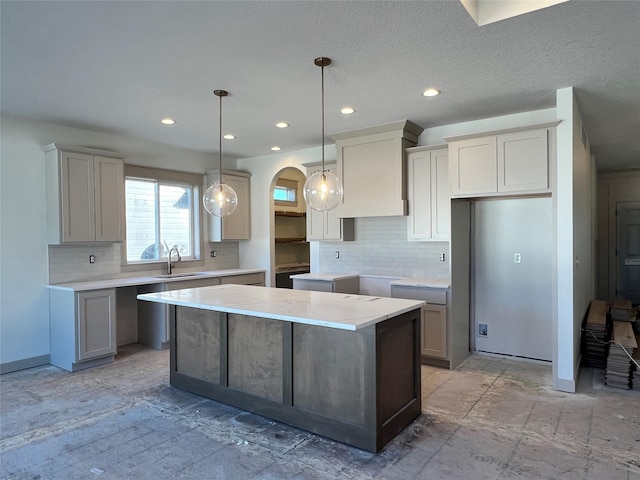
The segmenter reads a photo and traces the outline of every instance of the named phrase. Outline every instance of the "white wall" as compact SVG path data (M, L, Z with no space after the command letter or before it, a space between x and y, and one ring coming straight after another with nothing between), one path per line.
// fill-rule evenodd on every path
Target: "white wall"
M581 324L590 302L594 297L595 280L594 275L594 228L595 216L593 206L595 168L588 141L583 146L582 139L583 124L572 87L557 90L557 119L561 121L557 128L557 162L554 197L555 227L555 255L556 269L554 295L554 337L555 351L553 365L554 388L574 393L579 372Z
M0 240L0 364L24 361L27 367L31 358L40 363L49 353L49 329L48 292L45 287L48 283L46 229L45 188L45 157L41 146L54 142L113 151L127 155L126 163L200 173L215 167L217 163L215 156L125 137L6 116L2 116L0 138L0 213L1 217Z

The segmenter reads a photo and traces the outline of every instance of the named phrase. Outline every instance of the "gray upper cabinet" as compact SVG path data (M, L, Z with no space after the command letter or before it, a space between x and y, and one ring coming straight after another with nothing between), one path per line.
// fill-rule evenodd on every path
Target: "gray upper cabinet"
M251 174L237 171L231 172L223 171L223 180L236 191L238 198L238 204L235 211L231 215L221 218L208 214L205 209L204 214L208 219L207 241L212 242L218 242L230 240L248 240L251 238L250 193L250 180ZM207 172L204 188L205 189L214 182L218 180L219 170L212 170Z
M440 147L415 147L407 149L407 173L408 197L407 240L412 241L448 241L450 236L450 204L449 181L448 149Z
M454 137L446 139L449 143L450 185L452 198L456 198L546 193L551 191L549 173L554 150L554 128L543 128L523 129L499 132L491 135Z
M405 172L405 149L416 145L418 137L424 129L407 120L362 130L338 134L331 136L335 141L337 157L337 174L342 180L344 191L343 203L336 208L336 214L343 218L352 218L378 216L395 216L407 214L407 200Z
M336 209L324 212L317 211L307 206L306 222L306 229L307 241L320 241L324 240L345 241L354 241L354 218L340 218L337 213ZM311 176L314 172L321 169L321 164L315 164L307 166L307 177ZM336 164L332 162L330 163L325 163L325 168L332 173L336 175Z
M51 144L44 147L46 159L47 179L47 198L48 242L54 244L92 242L120 242L124 240L124 158L116 154L92 149Z

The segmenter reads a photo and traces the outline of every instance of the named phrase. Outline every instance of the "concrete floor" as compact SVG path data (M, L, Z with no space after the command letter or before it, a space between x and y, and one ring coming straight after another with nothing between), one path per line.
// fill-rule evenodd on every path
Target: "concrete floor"
M133 345L121 348L115 363L71 374L49 365L0 376L1 399L0 478L5 479L336 479L595 479L640 479L640 391L619 391L602 386L600 370L583 369L578 394L566 394L550 390L551 370L548 366L473 356L456 372L423 366L423 415L377 454L367 453L168 386L168 353Z

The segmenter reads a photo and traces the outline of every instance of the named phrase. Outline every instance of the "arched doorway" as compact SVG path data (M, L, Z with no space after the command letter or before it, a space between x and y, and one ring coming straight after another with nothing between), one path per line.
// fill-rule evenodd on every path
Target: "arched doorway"
M310 264L309 244L306 238L306 205L303 195L303 189L306 177L298 168L288 167L279 172L272 183L273 187L270 193L273 207L274 226L272 230L273 261L275 276L275 286L279 288L292 288L292 282L289 275L309 272Z

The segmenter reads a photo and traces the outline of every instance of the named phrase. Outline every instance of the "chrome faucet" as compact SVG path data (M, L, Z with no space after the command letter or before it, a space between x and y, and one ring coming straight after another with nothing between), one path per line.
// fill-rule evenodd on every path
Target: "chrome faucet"
M172 270L175 266L175 262L177 261L181 261L181 257L179 253L179 251L177 247L172 247L169 252L168 259L168 274L172 274ZM172 262L172 255L175 250L175 252L177 256L176 260Z

